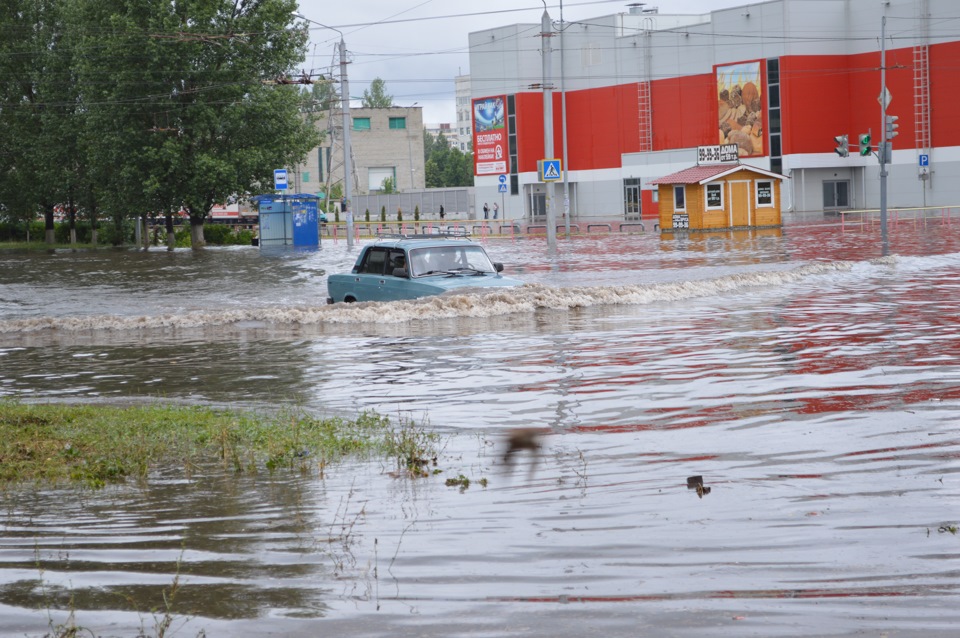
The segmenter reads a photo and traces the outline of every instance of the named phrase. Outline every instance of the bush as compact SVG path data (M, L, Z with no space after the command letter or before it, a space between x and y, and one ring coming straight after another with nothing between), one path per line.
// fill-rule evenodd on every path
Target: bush
M369 209L366 209L365 212L365 220L366 222L370 222L370 213Z
M175 236L175 246L180 248L191 247L192 245L192 238L189 224L185 224L175 227L174 238Z
M419 222L420 220L420 213L419 206L417 205L415 206L414 215L414 221Z
M398 222L402 222L403 220L402 211L398 206L397 215L397 220Z
M236 229L232 226L221 224L212 224L206 223L203 230L206 243L212 245L252 245L253 233L245 229ZM186 232L188 240L190 236L189 229L189 225L187 225ZM189 247L190 242L186 243ZM178 238L178 246L180 245Z
M76 226L76 235L77 243L82 244L90 243L91 235L91 226L89 222L85 221L77 221ZM55 241L59 244L70 244L70 233L69 222L55 224Z
M380 221L382 222L386 222L386 216L385 205L382 205L381 208L380 217Z

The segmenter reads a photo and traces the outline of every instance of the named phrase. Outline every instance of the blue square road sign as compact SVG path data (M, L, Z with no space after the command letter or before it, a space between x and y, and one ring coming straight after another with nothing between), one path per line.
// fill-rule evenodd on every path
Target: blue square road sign
M274 174L275 190L284 190L288 188L287 175L287 169L275 169Z

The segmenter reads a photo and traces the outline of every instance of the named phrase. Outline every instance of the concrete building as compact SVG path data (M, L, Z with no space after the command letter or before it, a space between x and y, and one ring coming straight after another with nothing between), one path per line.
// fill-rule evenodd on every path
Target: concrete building
M353 172L352 193L359 195L380 192L384 179L393 178L397 190L405 191L425 188L422 108L418 107L351 108L351 139ZM306 162L294 168L289 178L291 192L313 193L343 180L342 116L338 108L322 115L316 126L326 134L321 144L309 154Z
M451 148L460 148L459 137L457 130L451 123L435 123L426 125L426 131L435 137L442 136L447 140Z
M697 15L664 15L638 5L625 12L572 23L551 37L554 157L563 157L564 101L571 217L658 219L657 179L696 164L698 146L738 144L740 162L790 177L784 182L779 204L782 211L815 211L879 207L879 163L875 155L887 114L900 118L888 170L888 206L895 207L957 205L960 201L960 119L956 115L954 93L960 93L960 37L952 27L959 15L954 0L773 0ZM469 35L476 194L478 201L499 199L501 174L506 185L504 212L509 219L536 219L544 214L547 191L537 174L537 161L544 158L545 139L541 24L513 24ZM885 16L887 27L885 80L891 99L884 114L881 105L881 22ZM848 135L850 155L838 155L834 137ZM858 154L859 136L870 133L871 150ZM561 184L550 196L561 202L556 211L563 213Z
M457 141L456 148L465 153L472 153L472 128L471 83L469 75L457 75L455 79Z

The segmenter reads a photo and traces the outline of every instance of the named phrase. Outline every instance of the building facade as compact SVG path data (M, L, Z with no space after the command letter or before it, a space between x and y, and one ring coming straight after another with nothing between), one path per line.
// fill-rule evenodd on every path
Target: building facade
M386 178L392 179L397 191L423 189L425 182L422 108L418 107L391 107L387 108L351 108L350 118L351 124L352 174L351 193L359 195L380 192ZM315 193L342 182L344 177L342 116L338 108L322 114L316 126L325 133L321 145L309 153L306 162L292 169L289 178L291 192Z
M952 26L960 15L960 6L951 0L773 0L699 15L665 15L637 6L626 12L568 24L550 35L552 78L543 77L541 24L516 24L470 34L473 128L477 199L501 199L510 219L537 218L544 213L548 196L563 201L559 183L551 194L538 178L537 163L545 154L544 84L552 87L554 158L566 157L568 204L571 217L658 218L660 201L654 180L690 167L697 162L697 146L737 143L741 162L786 176L779 201L782 212L878 208L880 166L876 153L887 115L899 118L887 170L889 207L960 205L960 118L956 118L953 94L960 91L960 37ZM881 29L885 29L887 109L881 107ZM834 138L847 135L850 154L841 157ZM860 135L869 135L869 149L859 154ZM500 150L480 147L501 138ZM503 103L498 125L496 104ZM489 161L502 153L504 162Z
M450 123L437 123L429 124L425 125L426 132L430 133L434 138L443 137L447 140L450 147L460 149L459 136L456 127Z
M455 79L455 87L457 138L456 148L465 153L470 153L472 149L472 136L471 83L469 75L457 75Z

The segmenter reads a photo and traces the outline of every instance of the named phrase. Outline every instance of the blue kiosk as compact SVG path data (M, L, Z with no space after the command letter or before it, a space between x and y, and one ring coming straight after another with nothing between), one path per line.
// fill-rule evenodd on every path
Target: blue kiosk
M258 207L259 223L259 247L291 246L300 247L318 247L320 242L319 233L318 195L310 194L261 195L253 198Z

